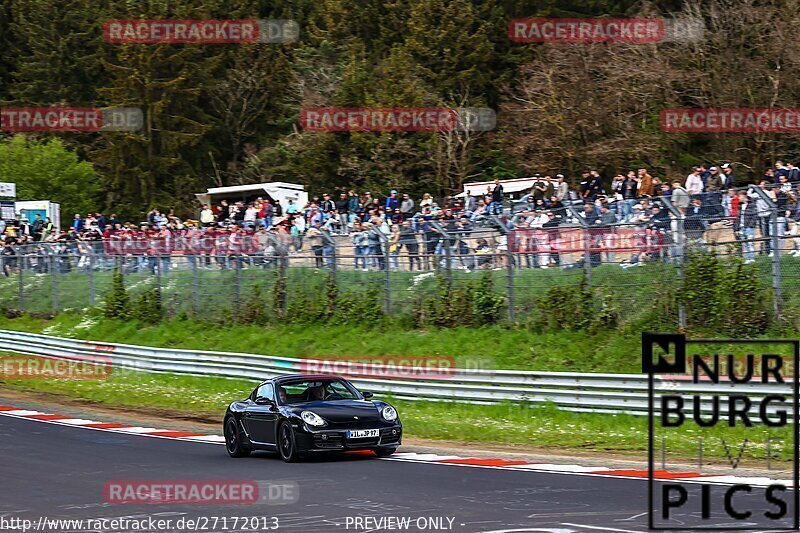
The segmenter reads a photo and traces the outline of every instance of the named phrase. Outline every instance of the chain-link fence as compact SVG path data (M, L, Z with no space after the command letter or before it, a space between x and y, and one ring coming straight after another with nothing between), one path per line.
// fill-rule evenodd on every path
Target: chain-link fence
M693 248L712 250L722 256L736 255L756 267L761 283L773 291L775 310L800 290L800 223L796 222L797 203L778 186L711 192L626 201L600 206L575 202L552 209L517 209L517 214L493 215L477 224L467 216L419 218L392 225L385 222L350 226L337 235L315 228L297 236L273 230L247 234L199 231L171 236L169 244L151 237L144 245L132 239L112 241L74 241L3 248L0 307L36 312L85 309L100 304L110 289L114 270L123 273L126 288L133 293L157 288L168 315L235 316L259 305L268 312L290 312L302 303L324 298L332 285L352 300L373 299L389 314L411 313L416 302L441 292L441 284L470 288L484 275L492 277L494 290L505 297L507 317L519 321L534 310L551 288L585 284L613 302L622 319L649 308L664 288L680 288L685 255Z

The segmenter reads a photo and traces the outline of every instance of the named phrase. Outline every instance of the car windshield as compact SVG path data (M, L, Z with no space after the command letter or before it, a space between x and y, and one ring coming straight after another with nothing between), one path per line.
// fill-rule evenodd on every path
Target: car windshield
M315 380L305 380L282 383L278 386L279 399L281 404L295 404L313 401L328 401L361 399L360 395L354 388L344 381L336 379L319 379Z

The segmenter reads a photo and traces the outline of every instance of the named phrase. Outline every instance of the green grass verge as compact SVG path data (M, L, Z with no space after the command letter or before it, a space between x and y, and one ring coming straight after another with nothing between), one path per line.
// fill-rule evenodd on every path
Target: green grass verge
M476 405L447 402L401 401L387 397L399 410L408 436L428 439L480 443L498 443L542 448L546 450L625 453L646 459L647 442L647 417L564 412L551 405L525 406L512 404ZM64 395L103 406L144 410L162 410L187 416L221 420L225 408L232 400L245 398L252 390L256 383L248 380L138 372L123 370L114 372L106 379L76 380L46 378L0 379L0 387L13 390ZM688 426L670 430L665 441L666 455L672 460L679 458L691 459L696 454L698 439L702 439L704 459L724 463L728 452L734 460L744 439L748 439L741 465L764 465L767 438L782 438L772 449L772 454L779 462L791 459L791 428L752 427L696 429ZM721 439L725 439L729 449L727 453ZM19 358L24 357L4 355L0 358Z
M537 333L521 328L493 327L419 330L409 330L395 324L385 324L380 327L322 324L313 326L288 324L277 324L268 326L203 323L190 320L170 320L151 327L135 321L108 320L100 317L66 313L49 320L25 316L11 320L0 315L0 328L92 340L164 347L240 352L290 357L375 356L382 355L405 356L453 356L460 367L552 371L641 373L640 334L614 332L606 336L591 335L587 332L565 332Z

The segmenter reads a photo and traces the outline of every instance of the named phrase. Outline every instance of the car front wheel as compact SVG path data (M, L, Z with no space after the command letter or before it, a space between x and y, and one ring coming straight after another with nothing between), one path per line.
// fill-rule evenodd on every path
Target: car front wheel
M242 440L242 437L238 429L237 424L234 418L230 417L226 422L224 428L224 433L227 452L231 457L238 458L249 456L252 450L245 446Z
M278 432L278 446L281 457L285 462L290 463L300 461L300 455L298 451L294 432L289 423L284 421L280 426Z

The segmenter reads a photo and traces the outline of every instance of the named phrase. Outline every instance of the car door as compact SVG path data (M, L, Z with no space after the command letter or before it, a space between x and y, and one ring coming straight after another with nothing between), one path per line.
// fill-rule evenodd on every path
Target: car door
M259 387L249 401L244 413L244 423L251 441L258 444L275 445L275 430L278 412L275 402L274 387L270 382ZM265 398L272 403L260 404L255 402L259 398Z

